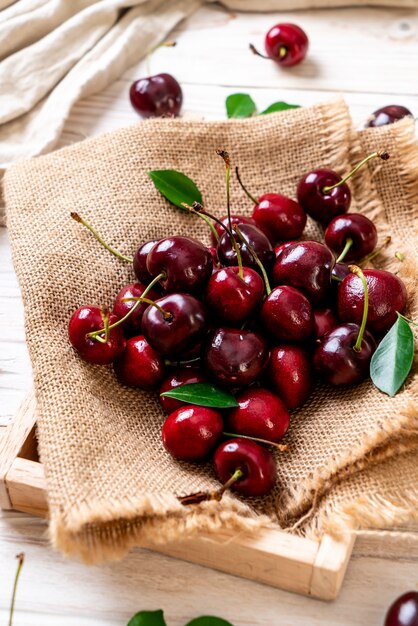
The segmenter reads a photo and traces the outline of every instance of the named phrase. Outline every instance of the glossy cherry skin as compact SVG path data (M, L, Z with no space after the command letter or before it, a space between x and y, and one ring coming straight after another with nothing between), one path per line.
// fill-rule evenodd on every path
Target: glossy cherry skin
M368 121L365 127L377 127L393 123L407 116L412 116L411 111L405 107L400 105L388 105L376 110Z
M371 220L362 214L355 213L336 216L328 225L325 231L324 237L326 245L332 250L337 257L340 255L344 248L348 239L352 239L353 243L344 258L344 262L347 263L361 259L369 254L375 249L377 242L377 229Z
M126 348L121 356L114 364L114 369L119 382L125 385L145 390L150 390L158 386L164 378L165 372L165 367L164 358L153 349L146 340L144 336L140 335L127 340Z
M300 205L292 199L282 195L274 193L269 193L263 195L258 198L258 204L255 205L252 216L258 228L265 234L273 244L278 241L285 241L299 238L302 234L305 227L307 218L306 214Z
M275 257L274 251L270 242L266 235L255 226L248 224L242 224L239 227L242 234L252 247L266 270L270 269L274 261ZM234 248L233 248L228 234L224 233L219 240L217 248L218 258L222 265L231 266L238 266L237 257ZM242 243L240 247L243 265L258 270L258 266L254 260L246 245ZM236 237L238 244L240 240Z
M254 311L261 301L264 293L264 283L259 274L250 268L243 267L243 279L239 275L239 267L227 267L216 270L212 275L207 285L205 293L205 300L210 310L223 322L234 325L241 325Z
M313 388L311 363L307 353L304 349L299 346L287 344L282 344L271 349L270 359L267 370L267 377L273 389L281 399L285 405L290 411L303 405L311 394Z
M231 485L231 489L246 497L254 497L267 495L275 485L277 472L276 464L272 453L267 449L253 441L235 437L224 442L216 450L214 456L214 469L219 480L224 484L230 479L237 469L241 469L244 476Z
M338 321L335 314L331 308L322 308L320 309L314 309L314 334L316 339L319 339L339 325Z
M314 353L313 362L314 368L318 376L324 381L334 386L357 384L369 377L370 362L376 347L376 343L372 335L366 330L364 334L360 351L354 350L360 328L358 324L348 323L337 327L322 337Z
M298 243L294 241L290 241L288 242L282 243L277 245L274 247L274 251L276 259L278 258L282 251L294 243Z
M176 369L165 378L159 390L159 397L161 404L166 412L169 414L180 408L185 406L185 402L169 397L161 396L161 394L167 391L170 391L186 384L193 384L207 381L207 377L198 369L182 367L184 368Z
M314 319L312 306L309 301L302 292L295 288L287 285L283 285L273 289L263 302L260 312L260 321L269 334L281 341L302 342L309 338L312 334L314 329Z
M273 285L289 285L301 290L313 304L318 304L326 298L331 285L331 272L336 260L328 247L323 244L313 241L302 241L287 246L277 258L273 268L272 275Z
M367 269L363 271L368 288L369 304L366 328L373 334L380 335L388 331L397 319L397 312L402 312L406 305L407 295L405 286L401 279L388 271L373 269ZM360 325L362 317L364 304L364 291L362 282L355 274L351 273L341 283L338 290L338 317L343 322L354 322Z
M277 442L283 438L289 428L290 420L290 416L288 410L278 396L266 389L260 388L250 388L240 393L236 398L239 406L229 411L226 420L226 431L230 433L260 438L268 441Z
M252 331L227 328L219 328L211 333L209 340L204 353L204 360L206 368L211 377L221 386L234 387L248 386L259 378L268 363L269 353L265 340L258 334Z
M177 358L197 345L205 336L208 323L206 308L201 301L188 294L182 293L168 294L155 302L164 310L171 315L169 319L165 319L160 311L155 306L149 306L143 314L142 323L142 331L146 339L155 350L161 354Z
M146 77L133 82L130 89L130 98L133 108L144 118L167 116L168 117L174 117L179 115L183 99L181 87L174 77L166 73Z
M267 55L281 65L286 67L293 66L300 63L305 57L308 51L309 41L307 35L299 26L289 23L282 23L274 26L268 31L265 37L265 48ZM281 49L285 49L285 54L280 53Z
M321 224L326 225L335 217L347 212L351 203L351 191L347 184L343 183L337 187L326 193L323 191L325 187L332 186L343 179L334 171L326 169L316 169L306 174L300 179L297 189L297 198L299 203L306 213Z
M172 292L183 291L187 293L191 293L203 288L211 276L213 264L211 251L198 241L188 237L180 236L175 236L162 239L149 251L147 258L147 269L153 278L162 273L166 274L166 278L159 281L166 292Z
M239 225L248 224L256 226L256 224L253 218L241 215L235 215L231 214L231 225ZM219 237L221 237L225 233L225 229L218 223L214 223L214 227ZM228 229L229 223L228 216L223 216L220 220ZM217 246L217 242L212 232L211 237L213 245Z
M149 240L139 246L134 256L133 263L133 267L135 274L140 282L147 284L152 281L152 276L148 271L146 263L147 263L147 258L150 251L159 240Z
M220 411L209 408L191 405L186 405L176 410L168 416L162 427L162 440L165 448L172 456L180 460L191 462L197 462L205 460L211 453L222 436L223 428L223 420Z
M104 323L100 307L90 305L86 305L77 309L72 315L69 322L68 327L69 340L82 359L90 363L102 365L110 364L123 353L126 343L121 325L109 331L108 341L103 343L87 336L91 332L98 330L104 327ZM108 318L110 326L119 319L111 313ZM104 337L104 333L100 336Z
M136 305L134 312L130 314L126 321L123 323L123 327L129 332L138 334L141 328L142 317L145 310L149 305L146 303L138 303L132 300L124 302L124 299L130 298L141 297L147 286L138 282L126 285L116 296L113 307L113 313L120 319L127 315L130 310ZM152 290L147 293L146 298L152 300L156 300L158 296L155 291Z
M418 591L411 591L402 595L395 600L389 608L385 619L384 626L418 626Z

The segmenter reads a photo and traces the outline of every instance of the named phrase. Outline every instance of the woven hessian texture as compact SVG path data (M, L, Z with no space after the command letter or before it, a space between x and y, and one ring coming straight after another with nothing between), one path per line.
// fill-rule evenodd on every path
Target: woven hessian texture
M163 449L160 432L164 416L155 395L123 387L115 380L112 369L88 365L76 356L67 339L67 321L75 308L85 303L110 304L123 284L135 278L130 267L107 253L81 226L70 219L70 211L76 211L97 227L104 239L126 253L133 253L140 242L173 234L186 234L209 242L206 224L170 206L154 188L146 172L151 169L173 168L187 173L203 191L205 203L218 216L225 213L224 166L214 150L227 148L253 194L274 190L293 197L300 174L320 165L346 173L352 163L376 148L387 147L392 157L387 163L373 161L354 182L352 211L360 210L375 218L381 241L390 230L395 240L385 256L388 260L398 248L406 253L406 263L386 261L404 276L413 300L415 284L417 194L416 185L418 159L411 121L354 134L345 104L339 101L247 120L220 122L194 122L183 120L151 120L71 146L58 152L12 166L5 178L7 214L14 260L24 299L27 337L35 378L41 457L47 476L52 542L62 550L91 561L121 556L129 546L149 540L165 542L186 533L215 530L221 525L244 530L272 523L287 526L294 523L325 495L321 512L328 518L344 507L340 492L337 506L328 503L333 486L362 469L417 447L418 416L413 378L396 398L388 398L367 382L357 387L337 390L319 386L306 405L293 415L288 437L289 453L278 455L277 489L266 499L244 501L228 494L221 502L183 508L175 497L217 485L210 466L194 466L174 461ZM231 202L234 212L250 214L252 206L234 183ZM357 483L351 480L350 502L368 489L368 480ZM376 472L369 488L384 493L385 483ZM321 238L321 230L310 221L305 238ZM401 491L403 477L397 477Z

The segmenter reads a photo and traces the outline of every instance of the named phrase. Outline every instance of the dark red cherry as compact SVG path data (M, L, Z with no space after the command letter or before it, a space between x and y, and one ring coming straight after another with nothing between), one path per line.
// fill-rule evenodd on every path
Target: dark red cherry
M242 234L254 250L266 270L270 269L274 261L275 257L274 251L270 242L266 235L255 226L248 224L243 224L238 227ZM228 232L221 236L217 246L218 258L222 265L233 266L238 266L237 256L233 247ZM240 247L243 265L258 270L258 265L254 260L246 244L242 243ZM238 244L240 239L236 236Z
M314 309L314 334L316 339L319 339L332 330L338 325L338 321L332 309L330 308L323 308L319 309Z
M314 323L313 310L309 301L302 292L295 288L287 285L283 285L273 289L263 302L260 313L260 320L265 329L276 339L284 341L297 342L302 342L309 338L312 334L314 329Z
M369 304L367 322L367 329L372 333L380 335L388 331L397 319L397 312L402 312L406 304L407 294L405 286L401 279L388 271L373 269L367 269L363 271L368 288L369 298ZM364 292L361 280L351 272L340 284L338 291L338 316L342 322L354 322L360 325L362 317L364 302Z
M318 304L326 298L331 285L331 272L335 262L334 256L327 246L315 241L302 241L287 246L277 258L273 268L272 277L274 285L289 285L301 290L313 304Z
M189 368L184 367L182 368L176 369L167 376L160 387L159 394L175 389L180 386L187 384L193 384L202 382L206 382L207 378L199 369ZM160 394L159 399L165 411L170 414L179 408L184 407L185 403L183 401L168 397L162 396Z
M241 215L235 215L231 214L231 222L232 226L235 225L250 224L256 227L256 224L253 218ZM214 227L219 237L221 237L225 232L225 230L219 223L215 222ZM227 227L229 227L229 223L228 216L224 216L219 220ZM213 234L211 236L213 245L217 246L217 242L215 238Z
M152 276L148 271L146 263L147 261L148 254L150 251L159 240L151 240L141 244L137 250L134 256L133 263L133 267L135 274L140 282L147 284L152 281Z
M212 246L208 248L212 257L213 267L212 271L215 271L218 264L217 250L216 246L214 247Z
M191 405L186 405L176 410L167 417L162 428L162 440L165 448L172 456L180 460L192 462L203 461L209 456L221 437L223 430L223 420L219 411L209 408Z
M82 359L90 363L102 365L110 364L121 355L125 348L126 342L121 325L109 331L108 339L106 343L96 340L87 334L104 328L104 318L100 307L90 305L86 305L77 309L71 316L68 327L69 340ZM108 320L109 325L115 323L118 319L116 315L109 313ZM99 337L104 338L104 332Z
M205 365L208 372L220 386L234 387L247 386L257 380L267 365L269 353L265 340L258 334L252 331L227 328L220 328L212 332L205 350L204 357Z
M300 63L305 57L307 53L309 42L307 35L299 26L289 23L283 23L273 26L267 33L265 39L265 49L268 56L283 66L292 66Z
M123 324L124 328L131 333L139 334L143 314L148 305L147 303L139 303L135 301L124 301L125 299L130 298L141 297L147 286L137 282L138 283L127 284L117 295L113 307L113 313L120 319L127 315L130 310L136 305L134 312L130 314L126 321ZM151 289L146 296L149 299L154 300L158 298L158 295Z
M371 220L362 214L355 213L337 216L331 221L326 228L324 238L326 244L338 258L344 250L346 246L350 246L344 257L344 262L350 262L361 259L372 252L375 248L377 243L377 231L375 226ZM352 241L351 246L348 240Z
M352 273L350 270L348 265L344 263L335 263L335 264L332 270L332 284L339 285L344 279L344 278Z
M384 626L418 626L418 591L409 591L396 599L389 608L385 619Z
M165 315L154 306L149 306L143 314L142 323L142 331L146 339L155 350L161 354L174 357L178 357L198 344L204 337L207 330L207 313L203 303L187 293L173 293L157 300L156 304L163 309Z
M305 227L307 218L306 214L300 205L292 199L282 195L274 193L268 193L259 197L258 201L253 210L253 218L257 226L269 239L273 243L280 241L285 241L300 238Z
M295 409L303 405L306 401L311 393L313 385L312 380L312 370L310 360L306 351L299 346L283 344L272 348L267 373L267 377L273 389L281 399L289 410Z
M240 406L229 410L226 421L226 430L231 433L259 438L269 441L276 442L280 441L284 436L289 428L290 420L290 416L288 411L282 401L273 393L267 389L259 388L250 388L240 393L236 399Z
M291 242L287 242L279 244L274 247L274 251L276 259L277 259L281 252L289 246L293 244L294 243L298 243L294 241L289 241Z
M377 127L393 123L407 116L412 116L411 111L405 107L400 105L388 105L376 110L368 121L365 127Z
M213 264L212 256L208 248L198 241L188 237L180 236L175 236L162 239L152 248L147 257L147 269L153 278L163 273L167 276L160 281L164 290L168 292L184 291L187 293L194 292L204 286L211 276Z
M205 293L205 299L208 306L217 317L224 322L235 325L236 324L241 325L253 312L261 301L264 293L264 284L260 275L251 268L243 267L243 279L239 275L239 267L227 267L216 270L212 275L207 285Z
M324 191L324 188L333 186L341 181L342 177L332 170L324 169L316 169L306 174L300 179L297 189L297 198L299 203L305 212L320 223L326 225L335 217L347 212L351 203L351 192L346 182L329 191Z
M327 383L335 386L357 384L369 377L370 362L377 345L373 337L366 329L363 336L360 351L354 349L360 330L360 325L353 323L349 323L338 326L322 337L314 353L313 362L314 368L318 376Z
M243 474L241 478L232 484L231 488L242 495L249 497L263 496L270 492L275 485L277 472L275 460L270 451L253 441L239 438L235 438L223 442L217 449L214 455L214 466L217 477L222 483L226 483L235 473L239 468Z
M168 117L174 117L179 115L183 99L181 87L174 77L166 73L146 77L133 82L130 89L130 98L133 108L144 118L167 116Z
M130 338L127 342L125 350L119 359L114 362L114 369L118 379L123 384L132 387L148 390L152 389L159 385L163 379L165 374L165 367L164 358L153 349L142 335Z

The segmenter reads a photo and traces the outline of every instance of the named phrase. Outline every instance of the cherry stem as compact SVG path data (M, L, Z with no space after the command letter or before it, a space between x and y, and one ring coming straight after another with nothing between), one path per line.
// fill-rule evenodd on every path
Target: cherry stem
M408 318L397 311L397 315L406 321L406 322L415 326L418 327L418 323L415 322L409 318Z
M235 170L236 177L240 186L249 199L255 204L258 204L258 202L254 196L248 191L242 182L241 178L240 178L238 166L237 167L236 165Z
M365 257L361 261L358 265L362 267L379 255L382 250L389 245L391 241L391 237L389 235L385 240L383 244L373 252Z
M216 241L219 241L219 236L211 220L215 219L207 214L206 212L200 211L191 207L185 203L181 203L184 207L194 214L199 216L209 227ZM203 207L199 203L195 203L198 204L203 210Z
M201 357L200 356L195 358L187 360L172 361L168 359L165 360L165 364L168 366L172 366L187 365L196 362L201 361ZM163 395L165 394L160 394Z
M223 432L224 436L236 438L241 438L265 444L272 446L276 448L280 451L283 452L288 450L288 444L281 444L271 441L256 437L245 435L237 434L233 433Z
M151 306L153 306L160 312L164 319L168 321L172 320L173 316L170 312L166 311L159 305L156 302L142 296L140 297L123 298L122 301L125 302L135 301L137 304L120 320L114 323L114 324L108 328L111 329L123 323L126 319L139 304L140 303L144 302ZM101 332L99 331L94 331L94 333Z
M398 251L395 253L395 257L401 262L403 262L405 260L405 256L402 252Z
M224 160L225 166L226 193L227 197L227 209L228 221L229 229L232 230L231 218L230 205L230 168L231 170L230 158L228 152L224 150L217 150L216 153Z
M216 490L211 492L207 491L205 492L201 491L196 493L177 498L182 504L186 506L194 504L198 504L205 501L211 501L213 500L220 501L225 491L231 487L234 483L241 479L244 475L243 471L239 468L237 468L232 476L228 480L226 483Z
M75 212L71 212L71 218L80 223L84 226L90 231L103 247L104 247L112 254L118 258L126 262L133 263L133 257L128 257L122 254L116 250L106 243L94 228L82 218L79 214Z
M338 258L336 259L336 263L339 263L343 261L350 249L353 243L353 239L352 238L348 238L346 241L345 246Z
M288 51L286 47L285 46L281 46L279 49L279 56L281 59L285 57L286 56Z
M367 282L363 272L358 266L354 265L349 265L350 271L360 278L361 282L362 281L364 293L364 301L362 321L356 343L353 349L358 352L362 351L361 350L361 346L366 326L367 319L368 315L368 308L369 304L368 289Z
M21 553L16 556L18 560L18 564L15 576L12 594L8 626L12 626L13 616L14 611L16 594L19 577L23 566L24 560L24 555L25 554Z
M173 47L177 45L177 41L167 41L165 42L159 43L149 49L146 54L146 61L147 71L149 75L151 74L150 61L150 57L155 51L161 47Z
M104 330L105 334L104 343L107 343L109 336L109 308L105 306L102 310L102 318L104 322Z
M270 56L264 55L257 50L254 45L250 43L249 45L249 49L257 56L262 57L260 58L271 60Z
M389 160L389 153L385 150L383 151L377 151L373 153L366 157L354 167L352 171L349 173L337 183L331 186L325 186L322 190L323 193L326 194L346 182L350 178L364 165L373 159L378 157L384 160Z
M266 270L265 269L254 249L239 229L238 225L234 225L234 229L238 236L241 240L247 247L254 260L259 267L261 271L265 285L267 295L270 295L271 291L271 287L269 281Z

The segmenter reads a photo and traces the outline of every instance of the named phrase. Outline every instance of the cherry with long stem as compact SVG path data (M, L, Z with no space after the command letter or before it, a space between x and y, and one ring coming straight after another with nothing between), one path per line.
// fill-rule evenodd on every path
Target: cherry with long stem
M191 213L200 217L209 227L214 237L217 242L219 241L219 236L211 220L213 220L220 224L225 228L225 225L221 221L214 217L209 215L204 209L202 205L198 202L194 202L192 207L186 203L182 202L181 205Z
M344 259L348 253L353 243L353 239L351 238L347 238L344 248L339 256L336 260L336 263L341 263Z
M240 186L249 199L256 205L258 204L258 200L250 193L244 185L241 179L239 172L238 165L237 167L236 165L235 170L236 177Z
M225 164L225 175L226 185L227 205L227 209L228 223L230 231L232 231L231 215L230 208L230 168L231 170L230 158L228 152L224 150L217 150L216 152L223 160Z
M338 187L344 183L348 180L364 165L370 161L374 159L379 157L383 160L389 160L389 153L385 150L383 151L377 151L371 154L366 157L354 167L352 171L350 172L338 182L331 186L326 186L321 190L325 195L334 189Z
M362 342L366 326L368 314L369 302L367 281L360 267L353 265L349 265L350 271L360 278L361 282L362 281L364 293L364 299L363 314L359 332L356 343L353 348L355 351L360 352L361 350Z
M96 230L77 213L75 212L71 212L71 218L84 226L90 231L103 247L104 247L112 254L116 257L126 262L133 263L133 258L124 255L116 250L106 243Z
M278 451L284 452L288 450L288 444L280 444L275 442L260 438L246 435L232 433L226 432L221 433L225 436L235 438L240 438L254 441L260 443L275 447Z
M391 242L391 236L387 236L385 240L382 245L377 248L373 252L362 259L358 264L359 267L363 267L372 260L380 254L384 248L386 248Z
M258 51L256 47L252 44L250 42L249 47L249 48L253 54L267 60L274 60L271 56L265 55ZM279 56L281 59L285 57L287 53L287 49L285 46L281 46L279 50Z
M194 505L206 501L220 501L223 495L230 487L244 476L244 474L241 468L237 468L232 476L219 489L212 491L202 491L192 494L180 497L177 499L185 506Z
M254 249L242 233L238 225L234 225L233 229L236 233L240 239L247 247L254 260L259 267L263 277L264 282L267 295L270 295L271 291L271 287L269 281L267 273L263 265Z

